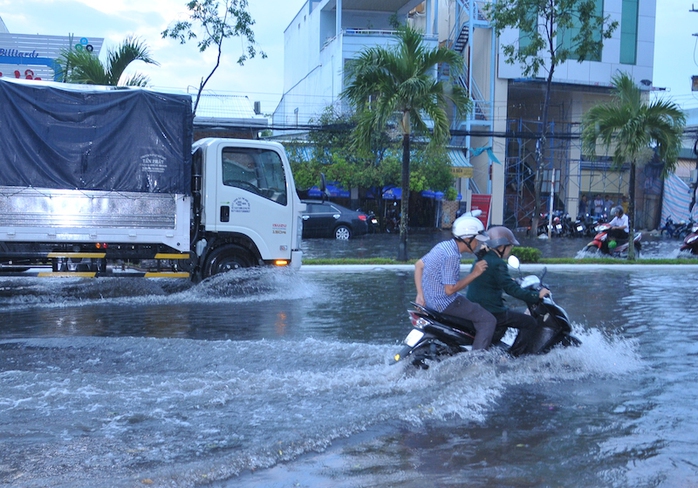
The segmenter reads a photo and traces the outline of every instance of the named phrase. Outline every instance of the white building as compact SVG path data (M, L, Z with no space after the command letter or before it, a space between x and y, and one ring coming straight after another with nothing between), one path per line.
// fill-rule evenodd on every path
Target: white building
M284 94L274 114L273 125L304 125L321 114L325 107L337 103L339 95L344 88L345 64L368 46L386 45L393 42L395 31L391 25L391 17L396 14L399 21L404 22L409 18L419 27L425 31L425 45L432 48L437 46L437 36L434 29L436 12L434 0L308 0L286 29L284 35L285 48L284 71Z
M492 195L491 223L520 226L530 217L533 206L530 174L545 88L545 71L534 78L524 78L522 67L506 63L501 46L519 42L519 32L509 28L497 40L484 14L485 0L308 0L285 30L284 95L273 116L273 126L303 126L319 116L326 106L336 104L344 85L344 66L363 48L392 42L391 18L411 22L424 31L426 47L446 45L463 54L467 70L461 81L468 89L475 107L468 120L452 121L453 143L468 148L468 164L472 165L472 178L458 178L457 189L465 195L471 190ZM556 67L549 116L553 137L549 138L548 165L558 170L556 188L561 194L560 202L574 217L580 193L627 194L627 181L622 172L610 172L608 162L583 157L578 139L579 119L588 108L608 96L613 75L627 71L643 88L652 89L656 0L597 0L599 11L620 25L606 41L598 59L581 62L570 60Z

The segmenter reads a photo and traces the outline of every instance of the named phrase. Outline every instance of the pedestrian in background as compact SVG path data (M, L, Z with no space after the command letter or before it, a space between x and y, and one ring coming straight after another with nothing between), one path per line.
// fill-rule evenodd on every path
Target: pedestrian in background
M611 200L610 196L606 194L604 202L604 214L605 214L607 218L612 218L613 211L614 205L615 205L613 200Z
M593 202L594 212L594 217L599 218L603 217L604 209L604 201L600 194L597 194Z

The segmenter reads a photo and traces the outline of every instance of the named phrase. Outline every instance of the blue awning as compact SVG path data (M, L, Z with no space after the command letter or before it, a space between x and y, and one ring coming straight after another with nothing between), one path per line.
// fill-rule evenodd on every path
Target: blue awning
M464 153L462 149L449 149L448 154L452 167L458 167L471 168L472 166L468 159Z
M388 200L401 200L401 188L393 187L384 187L382 194L383 199Z
M350 198L350 192L334 182L326 185L326 195L330 197L343 198ZM316 186L312 186L308 191L308 197L313 198L320 198L322 194L321 190Z

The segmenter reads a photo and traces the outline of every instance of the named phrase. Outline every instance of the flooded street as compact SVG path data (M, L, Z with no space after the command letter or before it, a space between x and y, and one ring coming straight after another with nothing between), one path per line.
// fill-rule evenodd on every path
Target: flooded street
M410 327L406 312L415 293L410 266L329 267L305 266L300 271L250 270L193 285L182 281L133 279L64 279L0 278L0 485L28 487L123 487L146 486L286 487L501 486L669 487L698 485L698 432L697 338L696 266L549 266L545 281L569 315L583 346L514 360L492 351L478 357L463 354L421 371L387 364ZM381 255L397 250L377 235L354 241L305 240L307 257ZM416 258L448 234L436 233L410 239L410 257ZM583 245L545 242L551 253L572 252ZM657 240L645 255L673 252L667 241ZM542 266L525 264L522 271L540 273Z
M365 259L375 257L396 259L399 240L399 234L369 234L347 241L335 241L331 239L307 239L303 241L303 250L305 258L358 258ZM588 237L572 238L566 237L547 239L528 237L521 232L516 235L522 246L538 248L543 258L583 258L582 249L593 239ZM681 241L659 236L654 233L643 232L641 259L648 259L690 257L689 253L679 253ZM408 237L408 259L417 259L427 252L438 242L451 238L450 231L411 231Z

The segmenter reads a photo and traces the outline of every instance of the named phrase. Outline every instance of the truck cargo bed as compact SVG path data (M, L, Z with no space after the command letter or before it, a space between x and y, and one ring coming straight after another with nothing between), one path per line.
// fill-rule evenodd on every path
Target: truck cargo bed
M51 189L0 187L0 241L11 242L91 242L149 244L163 244L182 252L189 251L190 197L180 194Z

